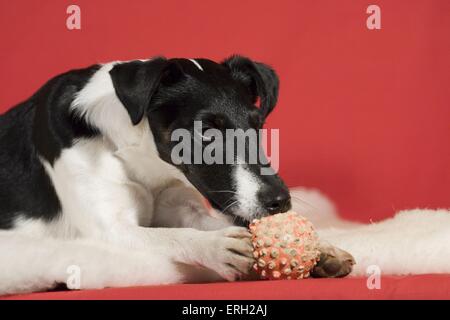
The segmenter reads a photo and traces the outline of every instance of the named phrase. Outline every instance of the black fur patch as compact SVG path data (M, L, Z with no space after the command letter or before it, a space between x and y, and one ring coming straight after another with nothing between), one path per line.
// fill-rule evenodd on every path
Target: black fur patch
M75 94L81 90L99 67L93 66L87 69L71 71L53 78L28 100L16 106L0 118L0 229L11 228L16 217L20 215L25 218L39 218L49 221L56 217L61 210L61 205L51 181L39 159L40 156L52 165L63 149L71 146L75 138L93 136L98 134L97 130L86 125L84 121L70 113L69 108Z

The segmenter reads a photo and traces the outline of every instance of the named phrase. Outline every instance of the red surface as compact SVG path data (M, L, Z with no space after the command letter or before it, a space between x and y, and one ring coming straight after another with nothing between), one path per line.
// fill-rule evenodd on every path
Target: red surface
M365 278L329 279L314 279L287 281L267 281L206 284L188 284L172 286L136 287L132 288L116 288L100 290L95 290L60 292L38 293L27 295L8 297L6 299L181 299L223 299L227 300L236 299L373 299L450 299L450 275L423 275L421 276L397 277L385 277L381 279L381 289L368 290Z
M0 0L0 111L4 111L29 96L51 77L65 70L100 62L148 57L160 54L168 56L203 57L221 59L232 53L241 53L273 65L282 78L279 106L268 121L268 127L280 128L281 174L290 185L312 186L321 189L337 203L344 216L366 222L390 216L396 210L413 207L450 207L450 0L305 1L293 0L275 1L267 0L189 1L69 0ZM415 277L408 279L385 278L386 288L380 292L364 289L363 280L326 280L271 284L267 282L239 284L187 285L180 287L143 288L80 292L38 294L33 297L86 297L208 298L213 294L223 298L295 297L299 298L352 297L448 297L449 277ZM80 5L82 13L82 31L67 31L65 24L67 6L74 3ZM381 6L382 30L366 29L366 7L373 2Z

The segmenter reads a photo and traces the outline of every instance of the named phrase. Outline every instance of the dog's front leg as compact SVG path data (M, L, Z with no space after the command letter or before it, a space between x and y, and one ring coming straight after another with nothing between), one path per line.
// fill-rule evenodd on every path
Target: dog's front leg
M337 278L347 276L352 270L355 261L352 255L347 252L332 245L326 241L321 240L319 246L320 255L320 259L317 264L314 268L311 273L312 276L318 278Z
M133 226L122 226L114 231L115 235L109 240L118 245L149 252L154 252L159 257L164 256L168 261L186 268L180 268L181 272L185 272L184 278L186 282L205 281L205 279L217 280L217 276L212 278L208 273L201 278L197 278L198 273L192 270L186 271L189 266L206 268L213 271L228 281L234 281L249 273L254 260L252 254L252 247L248 230L240 227L228 227L220 230L210 231L203 231L190 228L149 228ZM191 278L192 273L197 276Z
M233 225L232 220L230 217L220 213L213 209L208 210L200 193L196 190L179 182L161 191L156 198L155 203L155 207L152 225L156 227L183 228L194 228L200 230L216 230L228 227Z

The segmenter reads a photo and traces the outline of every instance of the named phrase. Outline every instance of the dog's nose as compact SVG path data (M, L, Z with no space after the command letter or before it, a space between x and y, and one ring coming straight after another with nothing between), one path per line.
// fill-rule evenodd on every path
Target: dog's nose
M263 201L263 205L267 212L267 213L272 214L280 213L288 211L291 207L291 198L289 192L285 190L281 190L276 193L270 192L270 194L266 194L266 196L262 195L262 198L266 200Z

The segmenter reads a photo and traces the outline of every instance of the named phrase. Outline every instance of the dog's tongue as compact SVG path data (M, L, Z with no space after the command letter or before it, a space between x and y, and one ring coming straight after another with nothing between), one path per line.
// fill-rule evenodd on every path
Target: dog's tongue
M208 200L208 198L207 200L204 196L203 199L203 203L209 214L212 215L212 206Z
M203 197L202 198L203 200L203 204L209 215L215 218L219 218L221 216L218 213L218 211L214 210L213 206L211 204L207 198Z

